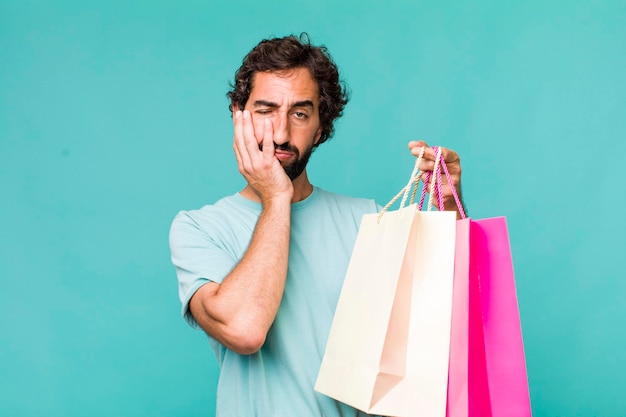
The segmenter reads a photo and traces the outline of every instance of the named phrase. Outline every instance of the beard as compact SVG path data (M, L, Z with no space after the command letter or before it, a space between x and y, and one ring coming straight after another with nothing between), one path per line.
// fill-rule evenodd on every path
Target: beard
M313 152L314 147L312 146L304 150L301 155L300 152L296 147L287 143L283 143L285 144L277 145L275 143L275 149L279 150L288 151L293 153L295 157L295 161L289 163L281 164L285 172L292 182L293 181L300 176L306 167L308 163L310 157ZM262 150L262 144L260 144L258 149Z
M287 150L294 153L296 159L292 162L285 165L282 165L285 172L290 179L292 181L299 177L307 166L310 157L313 151L313 147L312 146L304 150L301 156L298 149L288 144L284 144L276 147L276 149Z

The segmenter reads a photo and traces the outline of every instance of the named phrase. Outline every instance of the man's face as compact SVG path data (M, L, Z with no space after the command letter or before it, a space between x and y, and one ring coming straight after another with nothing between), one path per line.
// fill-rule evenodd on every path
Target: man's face
M274 136L275 155L292 181L298 177L304 170L315 144L319 141L322 131L319 118L319 95L317 83L307 68L297 68L291 70L276 72L259 72L254 75L251 93L244 109L251 111L256 136L260 144L262 139L263 125L265 119L269 119L272 123Z

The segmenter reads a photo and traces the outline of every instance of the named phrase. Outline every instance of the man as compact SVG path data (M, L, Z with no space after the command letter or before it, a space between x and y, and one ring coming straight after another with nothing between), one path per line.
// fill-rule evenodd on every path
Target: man
M173 221L170 236L172 260L177 270L183 314L189 324L206 332L221 368L217 398L217 416L357 416L362 414L313 390L332 319L362 215L378 211L376 202L331 193L311 185L305 167L313 149L332 137L334 120L340 116L348 99L345 88L341 85L337 68L325 48L310 45L307 35L263 40L245 58L229 95L234 123L234 153L247 185L242 191L197 210L180 212ZM447 149L444 155L456 187L460 189L460 166L457 154ZM421 169L433 170L434 150L427 148ZM456 207L446 182L444 197L446 209ZM415 156L425 143L411 141L409 148Z

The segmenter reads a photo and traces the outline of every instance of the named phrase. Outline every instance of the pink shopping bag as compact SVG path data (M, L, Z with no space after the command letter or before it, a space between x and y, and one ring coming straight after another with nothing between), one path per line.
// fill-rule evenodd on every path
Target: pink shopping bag
M526 367L510 245L506 221L504 217L470 221L470 326L469 330L470 352L469 384L468 388L470 417L531 417L531 410ZM473 369L479 365L482 369Z
M477 220L466 218L461 202L453 187L452 191L463 220L457 221L449 368L446 417L531 417L531 410L521 328L507 225L505 217ZM441 208L443 204L441 196L442 183L441 168L451 184L451 179L444 161L435 169L432 181L438 185L432 188ZM420 208L424 199L424 188L420 202ZM431 181L430 175L426 175L425 182Z
M505 217L480 220L463 219L457 222L457 236L455 256L455 272L453 286L453 300L447 407L447 417L530 417L531 411L523 344L512 264Z
M457 220L456 229L455 261L453 285L453 299L451 329L447 402L446 417L468 417L469 343L469 323L470 301L469 269L470 265L469 246L470 219Z

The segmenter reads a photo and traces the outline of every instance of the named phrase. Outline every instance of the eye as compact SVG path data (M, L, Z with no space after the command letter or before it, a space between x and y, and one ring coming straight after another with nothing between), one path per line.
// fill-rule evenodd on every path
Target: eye
M306 113L302 112L294 112L295 117L299 119L305 119L309 116Z
M269 109L260 109L255 111L257 112L255 113L262 115L266 115L271 113L271 110Z

